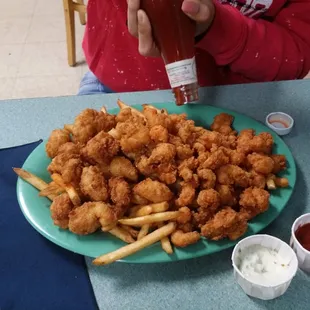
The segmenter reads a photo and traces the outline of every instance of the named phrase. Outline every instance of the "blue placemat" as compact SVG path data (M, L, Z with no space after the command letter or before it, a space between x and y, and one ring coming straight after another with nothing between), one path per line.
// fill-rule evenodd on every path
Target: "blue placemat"
M72 253L53 244L36 232L28 223L22 214L16 199L16 184L17 178L11 167L21 167L25 159L41 141L26 145L0 150L0 310L26 310L30 309L51 310L73 309L78 310L96 310L97 306L90 283L83 256Z

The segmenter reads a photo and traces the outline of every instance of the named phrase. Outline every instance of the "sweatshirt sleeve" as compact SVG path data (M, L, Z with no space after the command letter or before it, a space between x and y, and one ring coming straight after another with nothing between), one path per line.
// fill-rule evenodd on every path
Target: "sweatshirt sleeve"
M229 5L215 3L216 11L213 23L206 35L198 42L197 47L205 50L214 57L217 64L221 66L229 66L232 71L241 75L253 81L263 81L284 80L302 78L310 71L310 0L295 0L288 3L277 15L271 22L264 19L254 20L243 15L235 8Z

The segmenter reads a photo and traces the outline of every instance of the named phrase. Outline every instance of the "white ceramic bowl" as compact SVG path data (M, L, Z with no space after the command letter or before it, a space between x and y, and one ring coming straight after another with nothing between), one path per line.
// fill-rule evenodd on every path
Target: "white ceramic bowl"
M270 300L278 297L284 294L289 286L298 269L298 263L297 258L295 253L290 246L281 240L272 236L268 235L255 235L246 238L240 241L235 247L232 254L232 262L234 269L234 276L236 281L247 295L264 300ZM241 272L238 267L239 250L242 250L252 245L261 245L270 249L278 251L280 256L284 258L288 262L289 268L285 280L274 285L266 286L254 283L248 278L244 276Z
M291 237L290 244L297 256L299 265L299 268L307 272L310 272L310 251L309 251L302 247L302 246L297 239L295 235L295 231L297 230L299 226L309 223L310 223L310 213L307 213L297 218L293 224L291 231Z

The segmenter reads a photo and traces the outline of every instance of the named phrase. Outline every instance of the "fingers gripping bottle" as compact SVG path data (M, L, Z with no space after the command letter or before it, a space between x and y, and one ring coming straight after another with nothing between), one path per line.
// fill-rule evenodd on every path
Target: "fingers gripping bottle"
M198 84L195 57L195 22L185 15L181 8L183 0L141 0L141 8L145 11L149 18L151 23L154 39L156 44L159 48L166 66L166 70L170 84L175 96L176 104L181 105L188 103L193 102L198 100Z

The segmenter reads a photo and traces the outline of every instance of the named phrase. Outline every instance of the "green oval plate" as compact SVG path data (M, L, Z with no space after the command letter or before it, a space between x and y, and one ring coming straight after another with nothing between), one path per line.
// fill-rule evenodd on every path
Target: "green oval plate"
M115 250L124 245L124 243L111 235L99 232L88 236L78 236L66 230L63 230L54 225L50 215L49 209L50 201L46 198L39 197L36 189L21 179L17 181L17 196L22 212L31 225L46 238L58 245L71 251L91 257L96 257L102 254ZM283 141L267 127L256 121L248 117L231 111L210 106L200 105L189 105L178 107L171 103L169 104L153 104L159 108L167 108L169 113L186 113L189 119L193 119L198 125L208 128L212 122L215 115L224 112L231 114L235 117L234 124L234 128L239 131L246 128L252 128L258 132L267 131L272 133L275 141L274 153L285 154L288 162L288 168L284 174L288 179L290 184L290 188L273 190L270 201L270 207L268 211L258 216L249 223L249 228L245 237L259 232L276 219L287 203L293 191L296 179L296 169L293 157L289 149ZM123 262L138 263L149 263L168 262L193 258L202 256L217 252L233 246L237 241L222 240L217 242L209 241L202 239L200 242L183 249L176 248L173 255L166 254L161 248L160 243L155 244L135 254L124 259ZM51 180L46 169L51 160L45 155L44 142L33 151L24 163L23 168L37 175L47 181ZM109 113L117 113L119 109L113 109Z

